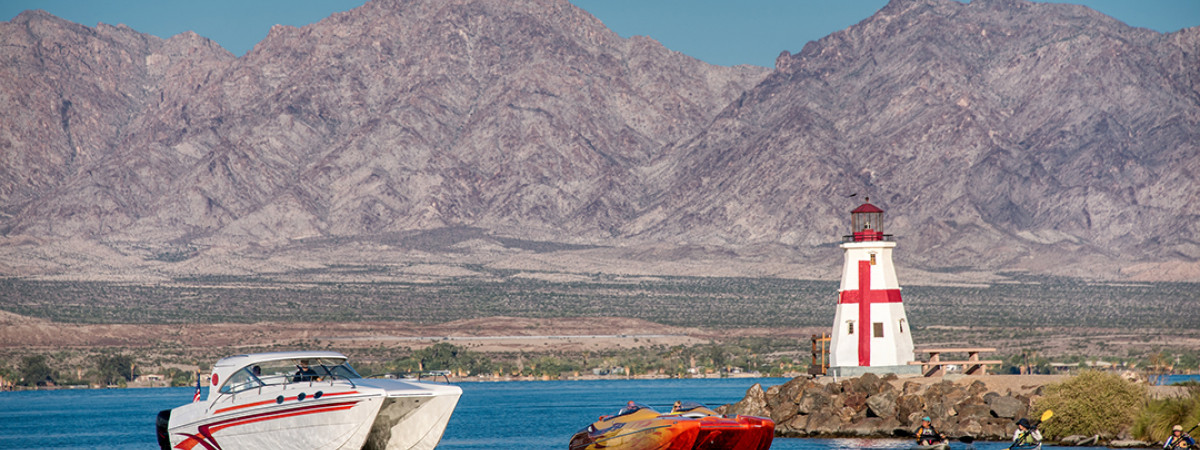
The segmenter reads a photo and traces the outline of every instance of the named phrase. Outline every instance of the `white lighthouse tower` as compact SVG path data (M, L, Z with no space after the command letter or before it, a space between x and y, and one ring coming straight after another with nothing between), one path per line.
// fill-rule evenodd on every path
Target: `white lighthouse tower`
M845 242L840 246L844 251L844 265L834 325L830 343L830 374L836 376L855 376L866 373L920 374L920 366L907 364L914 359L912 338L892 260L892 251L896 244L883 231L883 210L869 203L869 197L866 202L851 212L851 235L845 236Z

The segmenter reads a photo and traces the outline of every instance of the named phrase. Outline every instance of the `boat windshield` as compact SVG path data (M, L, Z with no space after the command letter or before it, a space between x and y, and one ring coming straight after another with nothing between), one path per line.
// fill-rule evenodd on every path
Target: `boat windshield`
M330 381L340 379L353 379L362 378L344 359L316 358L305 358L271 361L249 365L231 374L220 389L220 393L233 393L269 385L279 385L291 383L304 383L320 381Z
M705 405L701 403L693 401L683 401L677 403L672 409L672 413L681 414L688 416L706 416L710 415L714 416L718 415L715 411L709 408Z
M626 404L626 406L619 410L615 417L630 414L643 409L653 410L648 406L631 401Z

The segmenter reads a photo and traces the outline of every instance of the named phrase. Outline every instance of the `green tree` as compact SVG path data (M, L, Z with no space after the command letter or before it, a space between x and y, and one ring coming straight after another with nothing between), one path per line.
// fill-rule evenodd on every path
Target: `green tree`
M35 386L39 383L49 378L53 379L54 373L47 362L47 357L44 355L28 355L23 358L18 373L20 380L20 384L27 386Z
M448 370L473 375L484 373L491 373L495 367L489 359L475 352L470 351L445 342L440 342L428 347L415 351L408 357L395 360L391 365L399 370L414 371Z
M108 385L113 385L118 384L122 381L132 381L136 375L135 361L133 356L117 354L115 355L100 355L96 357L97 372L101 382Z

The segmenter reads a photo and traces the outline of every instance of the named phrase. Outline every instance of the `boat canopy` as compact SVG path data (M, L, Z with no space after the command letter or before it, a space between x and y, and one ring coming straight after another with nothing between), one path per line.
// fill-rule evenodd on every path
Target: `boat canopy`
M219 360L215 363L214 368L229 367L243 367L251 363L260 363L278 360L282 360L306 358L317 358L336 359L347 360L346 356L338 352L330 351L289 351L285 352L274 352L236 355L223 358Z
M208 400L216 399L214 393L229 394L270 385L363 378L346 362L347 358L342 353L327 351L295 351L237 355L224 358L214 364Z

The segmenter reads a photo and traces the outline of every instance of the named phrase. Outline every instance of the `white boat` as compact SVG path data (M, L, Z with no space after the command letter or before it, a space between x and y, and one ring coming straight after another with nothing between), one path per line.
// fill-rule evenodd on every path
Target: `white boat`
M328 351L299 351L237 355L221 359L214 366L207 398L159 413L156 426L160 448L223 450L278 448L283 449L433 449L440 440L462 391L458 386L402 380L363 378L348 365L344 354Z

